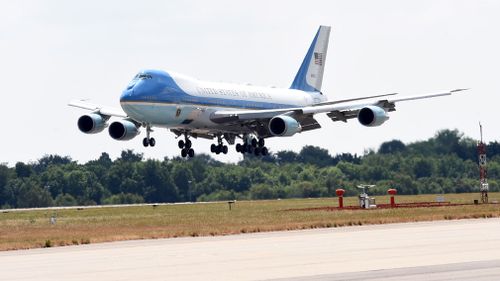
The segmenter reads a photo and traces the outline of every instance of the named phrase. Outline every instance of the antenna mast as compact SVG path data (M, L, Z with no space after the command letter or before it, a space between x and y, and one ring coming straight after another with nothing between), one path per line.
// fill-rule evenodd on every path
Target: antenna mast
M479 121L480 133L480 141L478 144L479 165L480 177L480 182L481 202L484 203L488 203L488 194L489 186L487 180L486 154L486 146L483 141L482 126L480 122Z

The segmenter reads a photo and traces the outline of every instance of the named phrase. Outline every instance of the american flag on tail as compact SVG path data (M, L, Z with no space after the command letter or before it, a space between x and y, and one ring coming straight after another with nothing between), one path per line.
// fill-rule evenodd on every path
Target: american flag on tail
M314 52L314 62L317 66L318 65L322 66L323 64L323 53Z

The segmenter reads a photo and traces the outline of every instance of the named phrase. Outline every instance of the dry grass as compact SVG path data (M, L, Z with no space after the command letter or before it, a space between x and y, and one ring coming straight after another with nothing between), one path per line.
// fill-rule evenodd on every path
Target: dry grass
M302 229L388 223L470 218L500 217L500 204L451 206L447 207L328 211L283 211L289 209L311 208L330 206L337 206L337 198L327 198L323 199L309 199L258 201L238 201L230 212L226 203L184 205L136 206L130 207L58 210L44 210L0 213L0 250L20 249L71 245L123 240L193 236L209 236L268 231ZM478 198L478 194L445 194L445 200L455 203L469 203ZM396 202L412 202L435 201L436 195L421 195L417 196L398 196ZM345 205L354 205L357 199L349 196L345 201ZM388 203L388 196L377 197L377 203ZM53 214L58 218L55 225L50 225L50 218ZM500 197L498 193L490 195L490 201Z

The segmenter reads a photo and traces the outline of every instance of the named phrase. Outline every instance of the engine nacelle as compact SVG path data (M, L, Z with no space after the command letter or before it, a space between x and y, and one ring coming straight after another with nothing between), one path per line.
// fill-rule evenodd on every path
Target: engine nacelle
M87 114L80 117L78 120L77 124L80 131L87 134L93 134L98 133L102 131L106 128L106 123L107 119L99 114L91 113L92 114Z
M129 140L137 136L140 132L138 127L133 122L126 120L119 120L121 121L116 121L112 123L109 127L109 134L113 139L118 140Z
M302 128L297 120L289 116L283 115L279 116L277 116L272 118L269 123L268 128L272 135L277 136L291 136L298 132L300 132Z
M358 113L358 120L361 124L365 126L372 127L379 126L389 119L389 117L387 113L383 108L376 106L369 106L362 108Z

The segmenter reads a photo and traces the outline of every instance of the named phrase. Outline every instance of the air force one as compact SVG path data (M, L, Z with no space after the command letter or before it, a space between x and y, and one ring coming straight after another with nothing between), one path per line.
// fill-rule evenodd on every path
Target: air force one
M303 132L321 128L320 124L314 119L314 114L325 113L334 121L346 121L355 117L362 125L370 127L380 126L389 119L388 112L395 111L396 102L446 96L465 89L459 89L446 92L405 97L399 97L395 94L379 95L332 101L328 101L321 89L329 39L330 27L320 26L290 88L272 88L202 81L176 73L157 70L145 70L138 73L128 85L120 97L121 110L93 104L82 100L73 100L68 105L92 111L78 118L78 129L84 133L93 134L101 132L107 127L110 136L116 140L130 140L139 135L141 126L145 128L146 136L143 140L143 146L155 146L156 140L150 136L155 127L170 129L179 139L178 144L182 157L194 157L191 138L200 138L215 139L217 143L211 145L211 152L217 154L229 152L226 144L233 145L238 138L242 140L236 144L236 151L242 153L252 153L256 155L268 155L265 139L272 137L288 137ZM111 117L122 118L109 124Z

